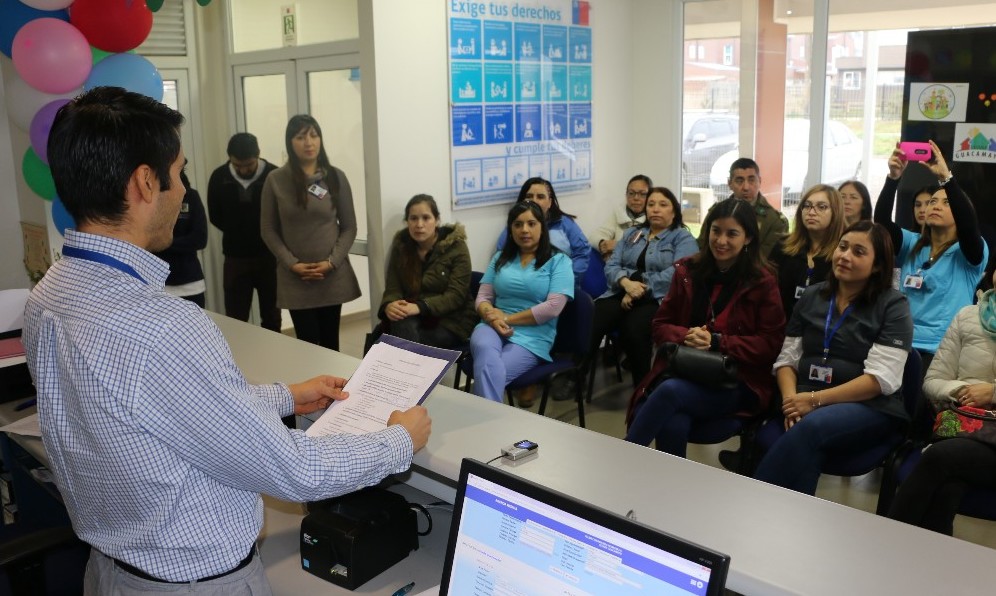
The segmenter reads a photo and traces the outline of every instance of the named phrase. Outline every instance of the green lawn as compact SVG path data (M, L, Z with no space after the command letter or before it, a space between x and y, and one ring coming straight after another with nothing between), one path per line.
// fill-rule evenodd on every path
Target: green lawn
M900 141L901 127L901 121L896 120L892 121L877 121L875 124L875 136L873 144L873 155L877 157L888 157L892 152L895 147L896 142ZM858 138L863 139L863 120L843 120L842 122L852 130Z

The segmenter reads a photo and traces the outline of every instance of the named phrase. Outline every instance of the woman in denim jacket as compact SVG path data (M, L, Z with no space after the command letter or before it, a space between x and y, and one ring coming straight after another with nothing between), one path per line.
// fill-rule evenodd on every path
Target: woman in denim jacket
M619 344L623 346L628 359L634 386L649 372L652 352L651 333L651 321L661 300L667 295L674 271L673 262L699 252L695 239L683 224L680 203L672 191L663 187L655 187L649 190L646 209L646 223L627 229L616 245L605 267L605 274L610 289L595 301L592 341L592 352L596 351L603 336L615 329L619 330Z

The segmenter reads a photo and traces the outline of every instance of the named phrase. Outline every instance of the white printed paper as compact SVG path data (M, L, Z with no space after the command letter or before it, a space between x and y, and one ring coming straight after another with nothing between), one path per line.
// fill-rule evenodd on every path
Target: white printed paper
M315 437L338 433L361 434L383 430L391 413L396 410L405 410L418 404L422 398L434 385L449 363L445 360L419 354L381 342L373 345L343 389L350 394L347 399L335 403L305 432L309 436Z

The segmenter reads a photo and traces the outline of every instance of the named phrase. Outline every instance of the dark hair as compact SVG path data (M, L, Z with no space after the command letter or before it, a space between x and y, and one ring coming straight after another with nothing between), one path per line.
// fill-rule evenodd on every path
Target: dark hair
M844 187L849 185L854 187L862 199L862 205L859 218L862 220L868 220L872 219L872 205L869 190L865 184L857 180L848 180L839 185L837 190L842 192Z
M912 195L914 199L918 196L922 194L926 194L931 198L941 187L940 185L932 183L922 187L916 190Z
M506 241L500 252L499 257L495 265L496 272L515 258L520 250L514 241L512 233L512 225L517 218L527 211L531 212L540 223L541 232L534 262L534 269L539 269L558 251L550 244L548 222L544 220L542 210L540 206L530 201L521 201L513 205L508 214L506 226Z
M649 188L653 188L653 183L650 177L642 174L637 174L630 179L627 183L627 190L629 185L636 181L641 181L645 183Z
M338 176L334 172L327 156L325 144L320 125L312 116L305 114L299 114L290 118L285 131L285 146L288 156L288 161L291 166L292 178L297 196L299 206L303 208L307 205L307 191L308 183L307 178L302 169L300 161L293 148L293 137L312 127L322 141L317 159L317 167L324 172L324 179L329 188L330 199L334 199L338 196L339 186Z
M418 255L416 242L409 233L401 234L397 255L400 268L400 272L403 289L410 294L406 299L414 299L419 295L422 277L422 270L423 264ZM405 207L405 217L406 225L411 208L416 205L424 203L428 205L432 214L437 221L437 226L440 215L437 204L432 196L427 194L416 194L408 201Z
M740 157L734 161L730 166L729 173L729 179L733 179L733 172L738 169L753 169L760 177L760 170L758 164L753 159L745 157Z
M743 248L735 263L732 267L733 279L751 282L760 279L764 270L769 268L760 248L758 223L754 208L738 199L730 198L719 202L708 212L702 227L706 235L706 246L690 260L689 270L693 280L704 280L718 271L715 259L711 251L709 240L712 224L719 219L733 218L744 231L746 240L749 241Z
M662 187L650 187L647 197L648 203L651 194L661 194L669 200L672 206L674 216L672 224L667 228L671 230L677 229L680 227L686 227L683 222L680 202L670 189ZM642 227L650 228L649 219L639 225Z
M243 160L253 158L258 158L260 154L260 150L256 136L247 132L243 132L234 134L230 139L227 148L227 155L232 158Z
M915 212L916 208L916 198L921 195L926 194L929 200L941 187L937 184L932 183L917 189L912 195L913 199L912 204L914 211L914 217L909 226L910 230L916 233L922 233L925 226L921 225L916 222Z
M171 168L181 151L180 130L185 118L178 112L146 96L117 87L97 87L76 97L57 112L49 135L47 149L52 175L58 195L76 223L95 222L107 224L120 223L127 210L127 186L132 175L139 166L146 165L152 169L163 191L170 188Z
M925 247L931 246L932 236L932 227L925 222L920 230L913 230L919 233L919 237L909 253L908 257L909 263L914 263L921 250ZM915 209L915 200L918 195L929 192L932 200L934 194L935 194L944 188L938 185L928 185L918 190L913 196L914 200L913 203ZM947 244L941 254L957 241L957 238ZM915 216L913 224L915 227Z
M892 288L894 263L894 250L891 236L887 229L882 225L869 220L861 220L845 229L841 239L849 233L867 233L871 241L872 247L875 252L873 270L864 288L854 301L865 304L874 304L881 294ZM839 283L831 267L823 294L826 299L836 293L839 288Z
M553 185L548 181L540 177L533 177L526 180L521 187L517 198L517 202L521 202L526 201L526 195L530 187L535 184L546 184L551 200L551 205L546 216L548 221L552 223L560 219L565 216L575 219L575 216L562 211L559 204Z

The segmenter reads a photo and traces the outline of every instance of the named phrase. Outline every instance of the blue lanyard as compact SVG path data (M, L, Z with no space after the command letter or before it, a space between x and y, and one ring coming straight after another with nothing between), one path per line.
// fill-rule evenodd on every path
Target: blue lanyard
M61 251L64 256L81 259L106 265L125 273L144 283L145 281L133 267L115 258L105 254L97 252L65 245Z
M841 315L831 330L831 325L832 315L835 310L835 296L831 296L828 311L826 317L823 353L823 362L825 365L829 358L829 349L833 337L839 329L846 318L853 309L853 304L848 306Z

